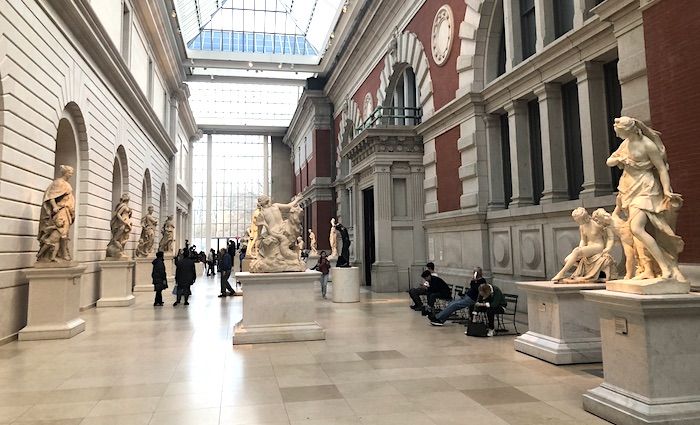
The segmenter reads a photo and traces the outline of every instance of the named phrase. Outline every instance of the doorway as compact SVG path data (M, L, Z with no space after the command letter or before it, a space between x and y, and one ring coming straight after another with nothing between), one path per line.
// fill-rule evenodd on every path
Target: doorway
M363 197L363 217L364 263L365 267L364 271L365 275L365 281L367 286L371 286L371 268L376 259L375 250L374 214L374 197L373 188L369 188L362 191Z

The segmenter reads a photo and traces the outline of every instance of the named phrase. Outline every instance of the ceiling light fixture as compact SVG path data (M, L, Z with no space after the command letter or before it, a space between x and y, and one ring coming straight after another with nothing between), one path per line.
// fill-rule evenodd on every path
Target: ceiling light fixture
M248 67L251 68L254 66L253 62L251 61L248 62Z
M177 16L176 10L173 9L171 13L171 17L174 18L178 17Z
M281 62L278 66L278 69L282 69L283 65Z

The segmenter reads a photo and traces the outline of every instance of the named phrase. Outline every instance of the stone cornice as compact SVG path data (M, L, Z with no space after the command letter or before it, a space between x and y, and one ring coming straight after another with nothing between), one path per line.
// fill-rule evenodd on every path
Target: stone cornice
M190 204L194 201L192 196L187 189L179 183L177 185L177 199L180 200L184 201L184 205Z
M72 44L75 40L82 45L83 49L76 49L80 55L87 51L89 56L83 58L89 65L94 63L119 94L126 105L132 110L134 118L141 123L146 131L167 157L173 157L177 150L173 141L162 124L112 41L87 0L47 0L38 2L46 11L48 16L53 20L56 15L64 22L56 23L61 32L71 31L74 37L66 37ZM50 6L51 10L46 9L46 5Z
M300 99L287 131L282 142L291 147L300 135L300 133L306 129L306 125L311 119L313 128L330 130L333 124L330 117L331 105L329 100L325 95L322 90L310 90L306 89L303 93Z
M420 155L422 159L423 149L422 137L418 135L413 127L393 127L388 127L370 128L363 131L353 140L349 143L342 147L341 156L346 157L354 164L361 162L374 154L391 155Z
M457 126L475 115L477 107L482 106L483 102L480 94L474 93L468 93L450 102L425 121L416 127L416 132L423 136L423 140L430 140Z
M477 225L481 225L485 226L486 220L486 213L466 213L463 211L458 210L454 211L434 214L422 221L424 227L428 230L432 228L439 228L443 231L445 227L451 227Z

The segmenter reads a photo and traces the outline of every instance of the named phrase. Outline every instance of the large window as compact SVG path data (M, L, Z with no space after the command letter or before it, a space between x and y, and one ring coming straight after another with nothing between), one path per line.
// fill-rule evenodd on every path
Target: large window
M530 137L530 150L531 170L532 186L533 204L538 205L544 189L544 178L542 152L541 130L540 121L539 103L537 99L528 102L529 135Z
M510 150L510 146L509 123L507 114L502 114L500 117L500 132L501 138L500 142L501 146L501 156L503 167L503 183L504 203L504 207L507 208L512 198L512 180Z
M618 60L617 59L604 65L605 92L606 96L608 135L609 145L611 153L615 151L619 146L621 142L614 131L613 126L615 118L620 117L622 109L622 99L621 88L618 76ZM616 190L621 176L621 170L617 167L611 167L613 190Z
M269 191L269 182L264 181L265 160L270 167L270 158L265 156L264 144L270 142L263 136L212 135L211 152L211 193L207 194L207 143L206 138L196 144L193 168L193 194L195 201L193 205L194 222L193 233L193 242L198 246L217 247L217 239L226 239L243 237L251 222L251 215L256 206L258 196ZM207 215L207 195L211 197L210 214ZM207 235L207 218L209 218L211 231ZM209 243L205 243L208 237Z
M554 10L555 30L555 37L558 38L572 29L573 29L574 9L574 0L555 0L553 3Z
M536 27L535 4L535 0L520 0L520 13L522 45L522 55L524 60L535 54L536 50Z
M562 98L564 126L566 165L567 173L568 195L570 200L578 199L584 182L580 119L578 88L577 82L575 80L562 85L561 89L562 93Z

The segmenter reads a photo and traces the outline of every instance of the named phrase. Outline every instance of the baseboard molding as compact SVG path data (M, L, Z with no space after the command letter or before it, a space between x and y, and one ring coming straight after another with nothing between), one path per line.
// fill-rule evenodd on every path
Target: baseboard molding
M2 338L0 338L0 346L7 344L14 341L18 340L18 332L15 333L10 335Z
M79 310L80 312L85 311L87 310L96 308L97 302L97 301L94 302L85 306L81 306Z

